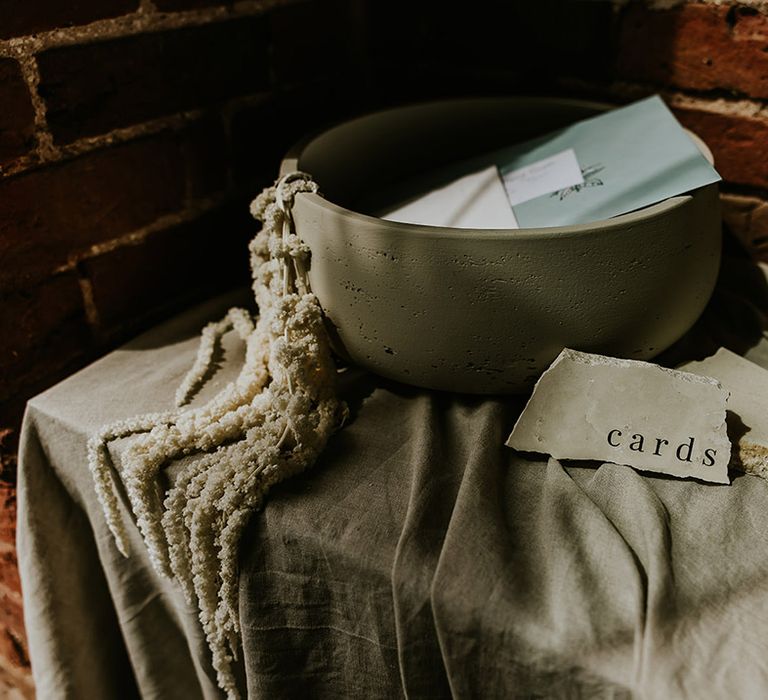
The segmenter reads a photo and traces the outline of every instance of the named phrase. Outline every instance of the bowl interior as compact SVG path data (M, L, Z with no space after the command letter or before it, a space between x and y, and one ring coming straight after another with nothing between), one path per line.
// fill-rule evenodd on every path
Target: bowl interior
M398 184L457 161L477 157L490 151L550 132L604 110L609 106L595 103L541 98L482 98L420 104L363 116L333 128L296 147L285 161L295 160L296 167L311 174L320 185L324 197L338 205L369 214L397 195Z
M360 203L418 174L560 128L606 109L603 104L535 98L497 98L423 104L364 116L333 128L298 145L282 162L282 174L297 169L309 172L319 184L324 197L307 194L296 198L294 214L298 233L312 250L310 280L343 353L361 366L388 377L421 386L479 393L525 391L564 346L645 360L682 336L700 313L712 291L720 254L717 187L712 186L606 221L552 229L505 230L456 229L389 222L366 215Z

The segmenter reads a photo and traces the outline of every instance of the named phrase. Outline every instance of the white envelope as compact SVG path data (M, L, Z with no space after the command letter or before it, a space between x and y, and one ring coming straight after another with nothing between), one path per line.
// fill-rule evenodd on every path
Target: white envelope
M494 164L479 171L473 172L427 194L400 204L379 214L381 218L399 222L461 228L496 229L517 229L518 225L498 170Z

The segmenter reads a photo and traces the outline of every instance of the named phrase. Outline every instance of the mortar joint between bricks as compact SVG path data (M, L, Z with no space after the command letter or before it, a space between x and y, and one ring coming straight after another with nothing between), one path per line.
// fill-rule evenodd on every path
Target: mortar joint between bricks
M0 41L0 56L18 57L22 55L33 55L49 49L90 43L125 37L138 34L166 31L265 14L273 9L299 3L306 0L243 0L230 6L205 8L173 12L158 11L151 0L144 0L136 11L119 17L99 20L83 25L40 32L36 34L13 38Z
M101 321L98 309L95 300L92 281L87 275L83 265L78 263L76 267L80 289L82 297L83 307L87 323L95 340L98 342L101 340Z
M15 175L57 162L64 162L101 149L107 148L140 138L154 135L167 130L180 129L200 118L204 112L200 108L167 115L125 127L117 128L105 133L84 137L70 143L59 145L52 143L47 158L43 159L36 150L4 165L0 171L0 175L5 176Z
M52 136L48 127L46 112L46 105L39 92L40 74L37 61L34 55L23 55L18 58L22 74L27 84L34 115L34 132L36 141L35 152L41 162L56 160L60 154L54 144Z
M224 193L220 195L196 200L182 211L175 212L158 217L150 224L131 232L122 235L93 245L70 256L66 263L53 270L51 274L57 274L69 271L76 270L81 280L86 278L83 263L88 260L124 247L141 245L151 236L168 228L192 221L227 201L230 193Z

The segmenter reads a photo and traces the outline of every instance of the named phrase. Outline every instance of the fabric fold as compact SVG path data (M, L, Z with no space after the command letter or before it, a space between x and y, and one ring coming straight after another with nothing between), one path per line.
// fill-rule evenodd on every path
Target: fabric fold
M572 464L519 455L502 445L523 403L517 398L467 397L418 390L352 371L341 379L354 419L333 437L315 467L273 489L264 510L254 517L241 544L239 615L243 638L242 681L249 698L491 698L524 697L646 698L763 697L768 689L768 482L737 475L728 487L642 474L618 465ZM19 474L19 556L32 662L40 698L219 698L199 625L179 593L153 573L134 526L132 558L124 559L114 547L93 490L85 459L86 435L102 422L170 406L178 379L194 354L196 330L233 302L225 298L177 318L32 400L25 420ZM237 371L240 347L226 341L222 365L207 390L214 392ZM120 444L112 454L119 469Z

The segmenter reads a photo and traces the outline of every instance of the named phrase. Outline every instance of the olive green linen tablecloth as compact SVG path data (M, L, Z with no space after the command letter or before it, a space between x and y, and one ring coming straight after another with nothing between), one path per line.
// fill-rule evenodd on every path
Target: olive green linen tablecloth
M568 466L519 456L503 445L524 399L470 397L417 390L352 371L340 378L352 410L352 421L334 436L315 468L273 489L264 510L255 516L241 546L240 616L243 633L241 680L249 698L512 698L768 698L768 481L735 473L729 487L647 475L613 464ZM32 665L40 698L108 699L138 696L167 700L220 697L194 610L187 607L173 585L154 574L135 529L130 559L117 553L96 499L86 461L86 438L104 422L170 407L176 387L192 361L203 322L218 317L231 300L219 299L185 314L143 336L32 400L25 418L19 477L19 554ZM204 401L235 375L243 350L229 335L221 368L197 401ZM768 368L768 342L763 337L747 355ZM726 293L724 326L747 322L734 317ZM118 468L123 440L110 449Z

